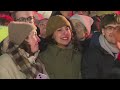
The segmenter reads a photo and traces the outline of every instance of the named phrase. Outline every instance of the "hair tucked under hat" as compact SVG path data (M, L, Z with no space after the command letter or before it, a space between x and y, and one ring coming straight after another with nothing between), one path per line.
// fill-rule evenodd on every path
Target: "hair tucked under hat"
M55 30L56 31L59 27L60 28L64 26L69 26L72 31L72 28L70 23L64 16L60 15L55 15L57 16L53 16L49 18L46 28L46 35L47 37L53 34Z
M11 22L8 26L9 36L10 41L14 43L15 44L20 45L26 38L30 33L32 30L36 30L36 26L34 24L23 22L16 22L15 21Z
M69 19L72 20L77 20L81 22L86 28L88 33L92 32L91 31L91 26L93 23L94 22L92 18L88 16L75 14L76 15L74 15Z

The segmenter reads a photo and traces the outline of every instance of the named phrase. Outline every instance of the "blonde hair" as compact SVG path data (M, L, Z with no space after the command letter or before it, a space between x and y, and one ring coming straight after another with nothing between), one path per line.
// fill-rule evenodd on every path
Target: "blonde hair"
M87 32L87 30L86 27L79 20L71 20L72 23L74 27L74 29L78 29L78 27L80 27L80 25L81 25L84 31L84 32ZM81 24L79 25L79 24Z

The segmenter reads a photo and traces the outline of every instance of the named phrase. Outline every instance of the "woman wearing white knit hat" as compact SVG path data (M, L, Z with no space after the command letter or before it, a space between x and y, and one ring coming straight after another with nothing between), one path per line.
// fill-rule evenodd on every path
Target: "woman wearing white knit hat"
M83 48L84 48L88 47L91 36L91 26L93 23L93 19L92 18L88 16L75 14L76 15L73 15L70 19L72 22L77 35L77 38L80 43L80 46L81 44Z

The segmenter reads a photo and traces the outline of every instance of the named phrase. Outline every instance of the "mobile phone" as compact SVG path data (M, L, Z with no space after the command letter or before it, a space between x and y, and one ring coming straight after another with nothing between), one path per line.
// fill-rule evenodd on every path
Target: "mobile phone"
M36 79L49 79L47 75L40 73L36 76Z

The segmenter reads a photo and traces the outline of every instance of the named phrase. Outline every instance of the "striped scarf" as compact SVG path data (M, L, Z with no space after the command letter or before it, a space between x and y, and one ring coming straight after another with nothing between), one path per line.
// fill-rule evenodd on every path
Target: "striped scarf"
M37 59L35 62L36 63L31 64L27 58L20 54L22 52L20 51L21 49L17 47L17 49L15 45L13 47L9 48L9 54L12 58L14 62L20 71L24 73L26 75L26 79L32 79L37 78L35 77L39 74L37 73L43 73L43 70L40 60Z

